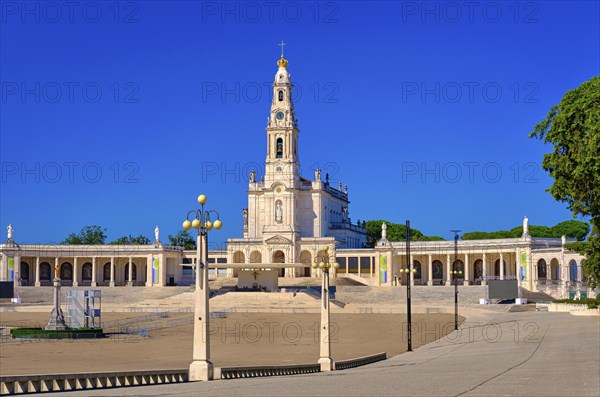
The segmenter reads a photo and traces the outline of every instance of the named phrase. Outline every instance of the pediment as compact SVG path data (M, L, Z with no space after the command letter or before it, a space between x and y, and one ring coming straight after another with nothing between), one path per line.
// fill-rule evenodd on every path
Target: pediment
M292 241L284 237L280 236L275 236L265 240L265 243L270 244L290 244L293 242Z

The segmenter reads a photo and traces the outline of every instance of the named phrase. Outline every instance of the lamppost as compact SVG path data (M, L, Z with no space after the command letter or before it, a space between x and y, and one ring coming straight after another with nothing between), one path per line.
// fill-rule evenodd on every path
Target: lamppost
M453 267L452 274L454 286L455 298L455 330L458 330L458 290L457 275L462 274L462 271L458 270L457 266L458 256L458 240L459 236L458 234L461 230L454 229L456 230L451 230L454 234L454 242L455 254Z
M322 284L321 324L320 345L320 357L318 362L320 365L322 371L333 371L333 362L331 358L330 337L330 311L329 288L329 270L332 266L335 270L339 268L339 264L336 262L330 265L328 251L330 247L326 246L324 248L324 254L320 263L317 263L318 258L315 258L315 262L313 262L312 267L314 269L321 268L323 277Z
M215 229L222 229L222 223L216 210L205 210L204 206L207 200L206 195L199 195L197 200L202 208L189 211L183 224L184 231L193 228L198 229L196 247L196 283L194 299L195 305L194 315L193 356L193 361L190 365L189 374L189 381L205 381L212 380L213 376L213 365L210 360L210 349L208 329L209 329L209 294L210 292L208 280L208 231ZM211 212L215 214L217 219L213 223L210 219ZM189 221L191 214L193 219Z
M408 219L406 222L406 267L399 270L401 274L403 273L407 275L407 340L407 351L412 351L412 333L411 310L411 289L410 274L416 272L416 269L412 268L412 263L410 263L410 240L411 236L410 229L410 222Z

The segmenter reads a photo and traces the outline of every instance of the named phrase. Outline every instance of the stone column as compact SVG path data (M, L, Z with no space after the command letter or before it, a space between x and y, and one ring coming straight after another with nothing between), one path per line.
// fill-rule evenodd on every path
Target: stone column
M374 263L374 257L370 256L369 259L370 267L370 271L369 276L370 274L370 279L374 278L373 277Z
M21 263L21 259L20 255L15 255L13 260L14 272L14 281L16 286L21 286L21 276L20 271Z
M483 277L484 279L482 280L481 285L487 285L487 279L486 281L487 273L487 254L485 253L483 253L482 258L483 273Z
M465 286L470 285L471 279L470 271L469 254L465 252L464 257L465 255L464 264L464 281L463 283Z
M452 268L450 258L450 254L447 254L447 261L446 270L447 268L446 277L446 285L451 285L452 283L452 276L451 272Z
M393 275L394 275L393 271L395 267L399 267L394 263L394 256L393 251L388 251L390 252L386 253L387 259L387 283L390 287L391 286L393 282Z
M551 270L551 266L550 262L547 262L546 269L546 282L547 284L551 283L552 277Z
M128 260L128 267L127 286L131 286L133 285L132 274L133 276L132 265L132 257L129 257Z
M78 286L79 282L78 283L79 278L78 263L78 259L79 258L75 257L73 259L73 286L76 287Z
M0 264L0 281L5 281L7 278L8 261L8 257L6 254L2 254Z
M428 286L432 286L433 284L433 272L432 259L432 255L430 254L428 254L428 280L427 284Z
M59 263L60 257L55 257L55 265L53 271L51 275L51 280L52 280L56 277L53 277L57 274L57 270L56 270L58 267L58 273L60 277L60 265ZM62 283L62 279L61 282L58 284L61 285Z
M499 272L500 280L504 280L505 273L503 252L501 251L500 250L499 268Z
M92 276L91 285L92 287L96 287L97 285L96 277L97 267L97 259L98 258L94 257L92 259Z
M357 271L358 273L357 272L358 277L361 277L361 258L359 255L357 258Z
M38 287L41 285L40 280L40 257L38 256L36 256L35 273L35 286Z
M159 256L159 278L158 283L160 287L161 287L165 286L166 276L166 259L164 253L160 253Z
M146 281L145 285L148 287L152 287L152 270L153 272L152 254L148 254L147 257L146 277Z
M520 262L518 246L515 250L515 274L516 278L518 281L518 285L522 284L521 283L520 276Z
M410 285L413 286L414 286L414 275L413 271L414 265L414 257L411 253L410 258L409 268L410 272Z
M115 285L115 268L114 257L111 257L110 262L110 280L109 285L110 287L114 287Z

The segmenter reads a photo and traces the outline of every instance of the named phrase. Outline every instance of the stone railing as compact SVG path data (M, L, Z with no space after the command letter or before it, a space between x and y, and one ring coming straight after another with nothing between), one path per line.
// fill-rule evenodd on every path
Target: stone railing
M291 375L311 373L315 373L320 372L320 364L304 364L302 365L268 366L236 367L224 367L215 369L215 379L224 379L247 378L258 377Z
M378 361L385 360L387 357L386 353L379 353L377 354L371 355L358 358L339 361L335 361L335 370L342 370L356 367L373 363Z
M57 392L77 390L87 390L118 387L188 382L188 368L173 370L158 370L119 372L61 374L15 376L0 376L0 395L6 395L45 392Z

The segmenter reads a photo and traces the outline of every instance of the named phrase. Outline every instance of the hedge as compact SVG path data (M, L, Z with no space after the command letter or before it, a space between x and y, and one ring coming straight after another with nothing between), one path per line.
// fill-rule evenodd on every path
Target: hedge
M105 335L102 328L84 328L78 329L56 330L47 330L40 328L15 328L10 330L10 334L14 338L50 339L64 339L103 338Z

